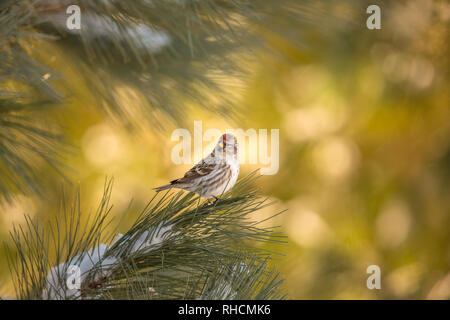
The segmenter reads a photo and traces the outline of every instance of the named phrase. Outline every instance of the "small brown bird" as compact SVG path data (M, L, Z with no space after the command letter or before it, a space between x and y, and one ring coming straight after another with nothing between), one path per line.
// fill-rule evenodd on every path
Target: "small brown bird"
M202 160L192 168L181 178L172 181L168 184L155 188L158 192L166 189L177 188L196 192L202 197L209 199L213 198L217 200L219 196L233 187L237 180L239 174L238 145L235 137L231 134L223 134L212 153Z

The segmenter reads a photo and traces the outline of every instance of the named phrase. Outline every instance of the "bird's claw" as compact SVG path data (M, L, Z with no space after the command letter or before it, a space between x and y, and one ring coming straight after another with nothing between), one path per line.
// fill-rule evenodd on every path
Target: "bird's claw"
M216 197L214 197L214 200L210 199L207 199L208 205L215 205L215 203L220 199Z

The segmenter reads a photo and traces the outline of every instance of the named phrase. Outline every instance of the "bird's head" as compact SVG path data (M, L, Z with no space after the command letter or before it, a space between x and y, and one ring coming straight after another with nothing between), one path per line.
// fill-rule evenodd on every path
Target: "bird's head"
M238 153L238 144L236 139L233 134L227 133L221 136L216 146L215 151L215 155L221 157L236 157Z

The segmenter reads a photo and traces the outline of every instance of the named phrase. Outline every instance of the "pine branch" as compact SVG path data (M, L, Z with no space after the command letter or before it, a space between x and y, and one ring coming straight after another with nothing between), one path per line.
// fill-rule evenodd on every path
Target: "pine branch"
M224 299L266 299L283 297L279 290L281 279L267 264L271 257L270 252L255 246L255 242L284 243L283 237L269 228L259 228L245 217L267 205L265 199L260 199L252 185L256 176L252 175L239 181L236 187L213 205L201 200L193 193L167 193L159 198L153 198L126 233L115 235L116 231L106 232L105 228L112 221L107 217L112 207L109 203L113 181L106 183L104 195L97 211L85 225L81 225L80 197L78 192L70 209L63 200L61 216L43 227L42 223L27 219L26 229L15 228L11 234L15 250L8 248L11 271L14 276L17 296L22 299ZM79 266L81 283L79 289L67 289L66 282L71 273L70 265Z
M36 12L33 22L37 24L40 32L60 37L55 43L71 55L67 58L79 66L84 79L99 101L98 105L104 107L108 115L121 122L135 126L145 120L155 128L162 128L167 121L181 123L188 111L187 106L194 104L232 119L236 110L236 92L242 89L231 80L241 78L243 74L242 63L230 56L240 51L250 49L256 39L245 26L245 21L252 12L247 1L190 0L184 1L103 1L81 0L77 2L82 11L82 25L80 30L68 30L66 26L66 8L73 2L42 0L33 4ZM123 102L124 92L136 92L134 107Z
M11 1L0 4L0 166L0 199L10 201L15 194L20 193L26 195L33 194L42 194L42 180L39 176L39 167L48 166L61 175L63 166L58 153L64 148L63 138L54 126L43 122L44 111L62 99L62 95L47 78L51 71L48 67L33 58L28 49L28 45L51 37L35 32L30 23L32 14L27 5L13 6Z
M73 2L68 0L61 1L41 0L32 4L35 11L33 22L42 33L60 38L53 43L70 55L66 59L77 65L88 87L99 99L98 106L115 119L132 127L150 123L152 128L164 128L167 122L182 124L192 104L230 119L236 119L242 111L237 99L243 88L241 82L246 76L258 50L278 54L280 53L267 50L267 39L276 37L289 40L293 45L305 47L305 37L313 33L322 33L336 28L336 20L327 14L328 10L316 1L308 0L303 1L281 0L275 3L271 0L185 0L181 1L111 0L100 1L86 0L76 1L81 8L82 20L81 30L68 30L66 26L66 8ZM133 104L127 103L127 94L130 94ZM329 0L325 2L333 5L337 0Z

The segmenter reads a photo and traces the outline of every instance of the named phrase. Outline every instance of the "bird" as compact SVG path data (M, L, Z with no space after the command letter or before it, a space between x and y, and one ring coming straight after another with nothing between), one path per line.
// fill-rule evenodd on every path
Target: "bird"
M213 151L207 157L203 159L188 171L181 178L173 180L168 184L155 188L156 192L168 189L175 188L196 192L200 196L205 198L210 202L215 203L221 195L231 189L235 184L239 174L240 166L238 156L238 144L235 137L229 133L225 133L219 139Z

